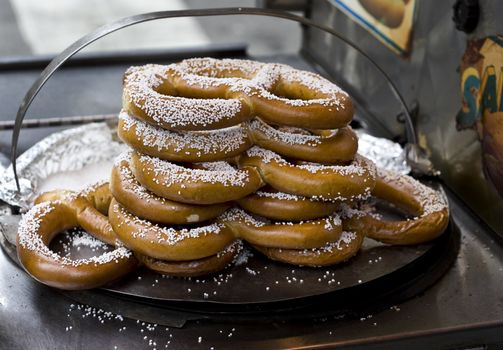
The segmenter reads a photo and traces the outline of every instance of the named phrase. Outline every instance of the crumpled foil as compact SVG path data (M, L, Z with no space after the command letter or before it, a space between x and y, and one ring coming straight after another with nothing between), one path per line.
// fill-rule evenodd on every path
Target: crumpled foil
M31 206L36 195L39 184L50 175L60 172L79 170L90 164L106 161L113 161L119 154L125 150L126 146L114 139L115 128L105 123L92 123L53 134L37 143L19 157L17 163L19 180L21 191L17 190L11 166L4 170L0 169L0 199L11 205L27 209ZM405 151L400 145L389 140L368 135L363 131L357 130L359 141L358 152L364 156L373 160L377 166L405 174L410 172L410 168L407 164Z
M374 161L377 167L403 174L407 174L410 173L411 169L407 162L407 157L405 149L399 144L387 139L375 137L368 134L363 130L356 130L359 140L358 149L358 153Z
M125 149L125 145L113 139L114 130L105 123L93 123L52 134L39 142L17 158L17 165L20 188L20 193L17 189L11 165L6 170L0 170L0 199L11 205L20 207L27 210L33 201L40 181L55 173L82 169L87 165L103 161L111 161Z

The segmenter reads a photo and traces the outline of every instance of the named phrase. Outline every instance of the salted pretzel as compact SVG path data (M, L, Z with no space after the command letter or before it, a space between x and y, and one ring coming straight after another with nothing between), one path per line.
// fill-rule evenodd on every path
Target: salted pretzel
M305 249L299 250L291 249L271 248L255 245L254 248L265 255L270 259L294 265L318 267L321 266L328 266L340 263L346 261L358 253L364 240L365 235L361 232L353 232L343 231L337 241L329 243L324 246L319 248Z
M135 178L130 168L129 160L127 158L128 153L117 159L113 167L110 182L110 189L114 198L120 203L127 207L128 211L140 218L164 224L184 224L201 222L215 218L221 214L231 206L227 203L208 205L194 205L171 201L162 197L155 195L139 184Z
M162 260L186 261L199 259L215 255L235 240L233 232L220 222L210 222L201 226L185 227L181 228L173 227L164 227L146 220L140 219L127 211L125 208L114 199L111 203L109 211L109 219L113 229L118 237L124 244L125 246L138 253Z
M348 229L366 233L367 237L389 244L398 245L409 245L427 242L437 237L444 232L449 220L449 212L447 203L441 192L432 189L409 176L379 169L376 185L373 191L374 196L390 203L412 215L414 217L399 221L389 221L381 219L378 215L359 210L347 210L345 216L345 224Z
M169 72L169 66L154 65L153 64L137 67L131 67L126 71L123 82L123 109L130 115L166 129L175 130L207 130L224 128L236 125L251 117L250 105L241 99L209 98L195 98L179 96L177 89L173 84Z
M148 268L159 273L172 276L187 277L193 277L207 275L222 270L231 264L242 250L243 246L241 241L235 241L228 246L222 251L214 255L208 257L195 260L185 261L171 261L155 259L147 256L136 253L135 256Z
M255 144L263 148L268 149L288 158L298 159L309 162L332 164L345 164L349 163L354 159L358 146L358 139L355 133L350 127L346 127L336 130L332 130L319 135L306 132L302 133L297 132L289 132L272 127L260 119L256 118L249 122L249 130L251 138Z
M132 148L144 154L171 161L184 162L206 162L226 159L240 154L251 146L251 141L245 128L240 125L218 130L200 131L190 131L180 132L167 130L154 126L132 117L127 112L123 111L119 114L118 133L119 137Z
M166 129L175 130L212 130L232 126L257 115L270 122L293 126L320 129L335 129L345 126L351 121L353 114L353 106L350 97L336 85L316 74L294 69L286 65L260 63L246 60L201 58L194 58L166 66L152 65L129 68L124 77L123 107L130 115Z
M148 190L164 198L179 202L193 204L211 204L222 203L241 198L255 191L262 186L263 182L257 170L252 167L244 167L240 169L236 169L226 162L204 163L203 169L195 169L133 152L131 156L131 167L136 179Z
M17 241L17 251L19 260L24 269L37 280L47 285L67 290L80 289L88 289L100 286L120 278L135 269L138 264L131 251L117 243L113 232L105 217L98 209L103 211L110 199L102 185L79 194L66 191L58 192L53 192L43 195L37 199L37 204L24 215L19 225ZM61 256L50 250L49 244L56 235L64 231L76 227L81 227L97 238L116 245L115 249L87 259L72 259Z
M280 192L267 188L256 192L245 197L237 200L240 207L251 213L267 218L275 220L292 221L296 221L309 220L332 215L339 207L339 203L317 201L311 198Z
M234 208L223 214L220 220L228 227L230 227L236 238L241 238L249 243L269 247L291 249L300 249L318 247L337 240L342 232L342 223L338 215L334 214L321 219L301 222L271 222L267 220L260 220L252 216L241 210Z
M358 154L352 162L346 166L340 165L327 166L318 164L303 164L297 165L287 161L277 153L254 146L239 157L238 166L247 168L254 167L259 171L264 182L277 190L282 192L325 200L335 200L342 201L364 199L368 197L375 184L375 166L373 162Z
M333 129L343 127L351 121L353 114L353 106L350 97L336 85L314 73L295 69L283 64L267 64L246 60L226 59L220 60L209 58L193 58L169 66L174 85L181 95L206 98L222 97L239 98L248 102L254 114L273 123L299 127L321 129Z

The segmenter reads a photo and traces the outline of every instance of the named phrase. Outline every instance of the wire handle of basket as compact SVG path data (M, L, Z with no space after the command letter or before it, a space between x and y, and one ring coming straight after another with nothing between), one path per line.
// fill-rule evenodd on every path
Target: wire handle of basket
M253 15L274 17L297 22L307 26L319 29L336 37L362 55L382 74L394 95L402 107L405 119L405 129L407 141L407 149L412 150L407 152L407 159L413 169L422 174L427 174L433 170L429 161L419 147L411 116L403 97L391 79L386 73L374 60L355 44L333 29L316 23L304 17L292 14L288 12L268 9L239 7L238 8L195 9L189 10L163 11L146 13L123 18L100 27L79 39L63 51L52 60L32 85L21 102L16 116L11 143L11 159L16 185L19 191L19 181L16 168L17 148L21 127L27 111L34 99L45 84L58 69L69 59L77 53L95 41L116 31L133 25L160 19L187 17L221 16L230 15ZM419 170L413 166L417 163L424 164Z

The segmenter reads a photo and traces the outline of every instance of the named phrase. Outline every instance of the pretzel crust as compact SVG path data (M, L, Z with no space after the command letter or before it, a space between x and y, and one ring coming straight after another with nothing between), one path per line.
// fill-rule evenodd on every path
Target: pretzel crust
M340 207L338 203L316 201L306 197L298 196L275 191L262 191L260 190L252 194L237 200L240 207L249 212L260 216L275 220L286 221L295 221L310 220L331 215Z
M337 200L342 201L363 199L368 198L375 184L375 166L373 162L357 154L352 163L347 166L327 166L316 164L308 164L296 165L287 161L276 153L255 146L239 157L238 163L240 167L255 167L259 172L264 182L279 191L324 200Z
M281 262L295 265L316 267L323 266L328 266L340 263L348 260L359 252L365 236L363 233L351 232L344 231L338 241L329 243L320 248L298 250L294 249L286 249L270 248L262 246L254 245L254 248L269 258Z
M98 238L116 244L115 238L110 237L113 232L104 215L97 211L96 203L89 201L86 197L95 198L99 203L102 199L92 188L88 193L78 194L67 191L61 192L54 191L48 194L43 195L37 199L37 204L24 215L19 225L17 241L17 250L19 261L26 271L37 280L47 285L65 290L89 289L104 285L118 279L135 269L138 263L131 252L123 246L118 246L113 250L91 258L74 260L60 256L49 249L49 244L55 236L66 230L77 227L85 228L89 233ZM106 192L106 188L100 186L96 192Z
M325 132L321 135L304 135L291 133L275 129L258 118L249 122L249 126L250 134L255 144L263 148L268 149L289 158L298 159L309 162L329 164L345 164L349 163L353 160L358 148L358 139L355 133L350 127L346 127L336 130Z
M423 243L434 239L443 233L449 221L449 211L447 203L441 193L426 186L409 176L379 169L379 175L373 193L376 197L389 202L416 217L400 221L388 221L362 211L350 211L349 217L345 221L348 229L363 232L370 238L392 245L411 245Z
M258 63L254 61L204 58L193 58L166 66L150 65L129 68L124 77L123 107L126 112L135 117L168 130L214 130L236 125L257 115L267 121L278 124L317 129L334 129L344 127L351 121L353 114L353 105L349 95L329 81L314 73L298 70L286 65Z
M234 235L232 231L221 223L215 222L210 222L204 226L178 229L173 227L169 228L162 227L149 221L143 220L131 214L121 205L116 200L112 200L109 211L109 219L113 229L125 246L138 253L162 260L186 261L200 259L214 255L223 250L234 240Z
M128 211L140 218L164 224L180 224L195 223L213 219L221 214L231 206L227 203L210 205L195 205L176 202L160 197L150 192L140 185L134 177L128 160L124 158L120 158L116 162L112 169L110 184L110 189L114 197L118 202L127 207Z
M135 256L148 268L158 273L172 276L187 277L194 277L212 274L224 269L234 260L240 251L242 246L240 242L236 241L217 254L204 258L188 261L172 261L160 260L136 253Z
M235 169L227 163L222 162L216 163L208 163L208 166L217 166L217 169L192 169L133 152L131 156L131 167L136 179L147 189L161 197L178 202L201 205L222 203L241 198L255 191L263 185L262 179L256 169L248 167L240 169Z
M172 131L163 129L149 124L130 116L123 110L119 115L118 134L121 139L132 148L144 154L166 160L178 162L206 162L227 159L235 156L243 152L251 146L251 141L245 128L239 125L220 130L198 131Z

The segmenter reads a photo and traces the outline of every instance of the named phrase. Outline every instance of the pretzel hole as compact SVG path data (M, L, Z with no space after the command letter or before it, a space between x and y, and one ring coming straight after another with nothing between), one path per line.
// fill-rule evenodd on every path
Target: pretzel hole
M93 237L81 228L77 227L58 233L51 241L49 245L49 249L62 257L65 257L73 260L88 259L94 256L99 256L114 249L114 247L103 242Z
M375 197L367 204L363 205L363 209L368 212L376 214L380 216L382 220L389 221L400 221L409 219L413 219L419 216L421 213L414 208L410 206L398 205L398 204Z

